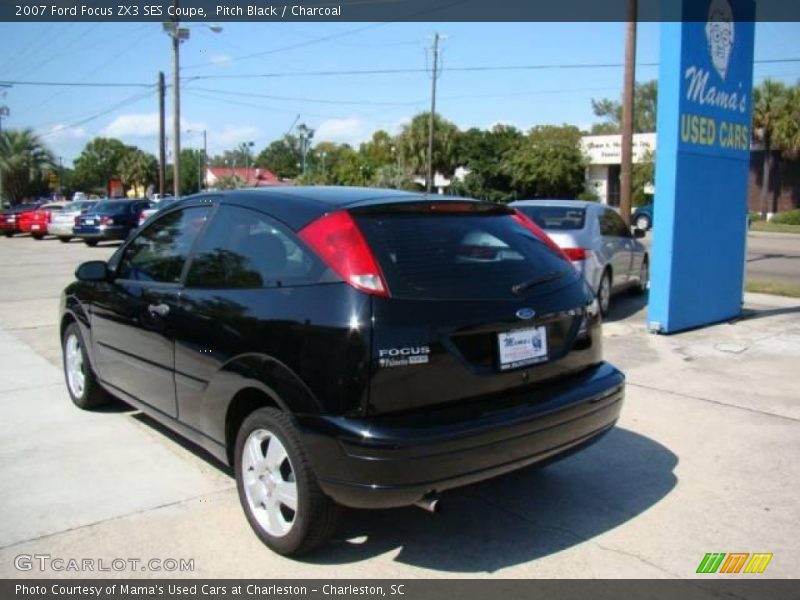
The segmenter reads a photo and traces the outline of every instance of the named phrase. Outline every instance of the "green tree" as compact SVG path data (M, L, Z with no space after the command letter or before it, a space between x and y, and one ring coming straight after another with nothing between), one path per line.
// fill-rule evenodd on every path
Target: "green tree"
M428 160L429 120L430 113L420 113L414 117L410 123L405 125L397 139L397 149L400 162L409 174L419 177L426 177ZM459 131L455 125L437 114L434 121L433 156L432 164L434 171L440 173L446 177L451 177L457 166L456 154Z
M302 161L302 155L299 137L287 133L282 139L274 141L258 154L255 160L255 166L262 168L266 168L280 178L285 179L295 179L300 173L300 165Z
M1 193L10 200L11 204L17 204L27 195L38 192L43 186L46 171L54 166L54 161L52 153L31 129L13 129L1 131L0 136L0 176L2 180Z
M419 191L419 187L399 165L395 164L385 164L376 169L372 174L371 185L381 188L400 189L412 191Z
M397 159L396 153L397 149L397 141L384 130L379 130L374 132L370 141L362 143L359 148L359 154L363 163L369 167L374 172L383 167L389 165L397 165Z
M504 157L504 168L511 179L511 184L519 198L555 198L574 199L584 190L586 161L580 146L581 132L577 127L565 125L561 126L536 126L511 149Z
M181 170L180 174L181 180L181 196L197 193L200 189L203 167L203 151L199 149L189 148L183 148L180 153L181 159Z
M634 132L639 133L656 131L657 89L657 80L652 80L647 82L635 84L634 97ZM604 123L596 124L592 127L592 134L604 134L621 133L622 107L621 102L605 98L600 100L591 99L594 115L607 119Z
M773 196L770 203L770 182L775 160L780 160L781 156L791 156L797 154L800 149L800 125L797 121L800 117L800 83L791 88L780 82L766 78L760 85L753 90L753 125L752 130L754 139L761 143L763 149L761 190L760 195L760 208L762 218L766 218L768 212L777 213L777 198Z
M73 186L77 189L89 192L106 193L109 180L121 177L120 166L124 157L131 151L133 147L127 146L117 139L98 137L87 143L80 155L74 162Z
M451 188L452 193L498 202L510 200L514 194L510 175L504 165L505 158L508 152L512 151L523 138L523 134L513 126L497 125L490 130L470 129L460 135L457 153L458 164L465 167L469 172L462 181L456 181Z
M632 205L635 207L648 204L651 200L652 196L646 195L644 189L647 184L653 184L655 180L655 156L652 151L648 151L642 158L640 162L634 164L632 168Z
M141 187L145 188L156 181L157 175L157 161L154 156L139 149L129 147L119 162L119 175L126 187L133 188Z
M244 179L236 174L228 175L220 177L216 180L215 187L216 189L223 190L235 189L243 187L246 183Z

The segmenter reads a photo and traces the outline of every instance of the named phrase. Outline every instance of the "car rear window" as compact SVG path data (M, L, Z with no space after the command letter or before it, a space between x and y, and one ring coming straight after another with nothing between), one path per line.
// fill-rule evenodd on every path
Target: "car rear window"
M555 206L517 206L516 208L535 222L540 227L546 230L555 231L561 231L580 230L584 228L586 210L583 208Z
M515 285L545 279L554 274L571 275L573 270L570 264L507 214L387 214L353 215L380 265L392 297L427 299L510 299L519 297L511 290Z
M104 201L98 203L94 208L92 212L99 214L104 214L108 215L117 214L122 214L130 210L131 202L129 201Z

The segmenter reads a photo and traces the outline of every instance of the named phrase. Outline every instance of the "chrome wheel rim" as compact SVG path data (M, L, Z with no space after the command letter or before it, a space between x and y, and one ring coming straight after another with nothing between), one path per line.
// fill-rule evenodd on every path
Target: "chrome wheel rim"
M292 528L297 517L298 493L294 470L285 447L273 433L265 429L258 429L250 433L244 445L241 461L243 484L246 500L251 513L260 527L270 535L276 537L282 537L288 534Z
M599 301L601 309L603 313L607 312L610 304L610 287L609 278L607 275L602 278L599 293Z
M77 398L82 398L85 387L85 378L83 354L77 334L71 333L67 339L65 345L65 366L68 384L71 392Z

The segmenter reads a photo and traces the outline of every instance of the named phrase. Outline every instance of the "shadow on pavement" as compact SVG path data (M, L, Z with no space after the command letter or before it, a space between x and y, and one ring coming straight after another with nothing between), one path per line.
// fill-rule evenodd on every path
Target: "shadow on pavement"
M648 294L634 294L623 292L612 297L609 313L603 320L605 322L613 322L622 321L635 315L646 308L648 303Z
M736 322L748 320L752 320L771 317L787 314L791 314L800 313L800 299L798 299L798 306L767 309L762 309L746 308L742 311L742 315L737 318L732 320L731 322Z
M674 471L678 458L661 444L633 432L617 428L589 449L545 468L529 468L494 480L442 494L441 513L434 515L417 508L372 511L348 510L332 545L301 559L310 563L330 565L352 563L399 550L395 560L405 564L446 572L472 573L489 572L524 563L562 551L615 528L643 513L664 498L677 483Z

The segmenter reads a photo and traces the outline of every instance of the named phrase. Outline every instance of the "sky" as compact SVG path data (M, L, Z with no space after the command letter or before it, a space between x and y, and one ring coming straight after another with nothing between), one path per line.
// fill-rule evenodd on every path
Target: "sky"
M202 131L207 130L209 154L215 154L252 140L256 153L300 122L316 129L315 140L359 144L380 128L394 134L416 113L430 109L432 40L435 31L442 35L442 71L437 82L437 112L463 129L508 122L524 130L538 124L573 124L585 129L598 120L591 111L591 98L619 98L623 72L620 66L518 70L459 71L447 69L525 65L620 65L624 54L624 23L288 23L225 23L220 34L201 24L189 24L191 38L181 46L181 123L183 147L202 147ZM113 136L156 155L158 103L155 84L159 70L171 81L171 46L159 23L1 23L0 28L0 81L78 82L141 85L137 87L73 87L16 85L0 89L0 103L11 110L2 127L35 129L67 167L93 136ZM791 83L800 81L800 23L757 23L755 59L798 59L791 63L755 64L755 83L769 77ZM657 78L659 23L642 23L638 25L637 81ZM322 71L417 69L411 73L320 75ZM255 74L283 74L269 77L240 77ZM168 89L167 114L171 114L171 93Z

